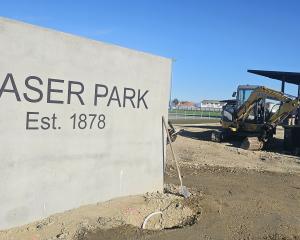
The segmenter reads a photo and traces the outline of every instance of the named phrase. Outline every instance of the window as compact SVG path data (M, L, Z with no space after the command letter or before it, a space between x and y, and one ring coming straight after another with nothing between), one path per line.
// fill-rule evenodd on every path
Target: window
M241 105L248 99L251 94L253 90L254 89L240 89L238 92L238 101L239 105Z

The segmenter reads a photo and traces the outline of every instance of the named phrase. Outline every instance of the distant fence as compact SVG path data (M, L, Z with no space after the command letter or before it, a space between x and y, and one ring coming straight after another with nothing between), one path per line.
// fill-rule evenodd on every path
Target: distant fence
M200 108L198 109L193 108L189 109L170 109L169 112L169 119L171 120L190 119L220 119L221 117L221 109L205 108Z

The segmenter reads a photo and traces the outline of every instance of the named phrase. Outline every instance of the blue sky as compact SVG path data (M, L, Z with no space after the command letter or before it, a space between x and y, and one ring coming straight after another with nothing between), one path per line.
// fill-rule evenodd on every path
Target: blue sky
M300 2L296 0L277 1L265 0L232 1L170 0L146 0L74 1L57 0L48 1L20 0L0 1L0 15L6 17L98 40L163 56L176 59L173 65L173 74L172 97L181 100L190 100L198 102L204 99L228 99L238 84L253 84L264 85L280 90L280 82L257 76L247 73L247 69L255 69L293 71L300 71L300 25ZM296 94L296 86L290 86L286 89L292 94Z

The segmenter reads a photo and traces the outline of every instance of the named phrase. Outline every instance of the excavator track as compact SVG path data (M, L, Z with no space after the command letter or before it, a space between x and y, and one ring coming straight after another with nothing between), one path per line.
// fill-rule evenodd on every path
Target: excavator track
M243 141L241 145L241 149L242 148L246 150L258 151L263 149L264 145L264 142L259 140L257 137L246 137Z
M211 134L211 141L216 142L220 142L218 143L222 142L223 138L223 132L221 131L213 131Z

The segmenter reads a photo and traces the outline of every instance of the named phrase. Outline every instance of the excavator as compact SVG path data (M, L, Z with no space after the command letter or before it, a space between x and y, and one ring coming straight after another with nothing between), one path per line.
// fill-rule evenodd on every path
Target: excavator
M236 93L235 91L232 97L237 97L233 100L228 100L226 105L223 108L221 120L222 129L217 131L212 132L211 139L212 141L219 142L225 141L235 136L243 137L241 147L248 150L260 150L266 147L276 133L276 127L295 112L296 112L300 105L299 97L294 97L283 92L277 91L263 86L245 85L239 85Z

